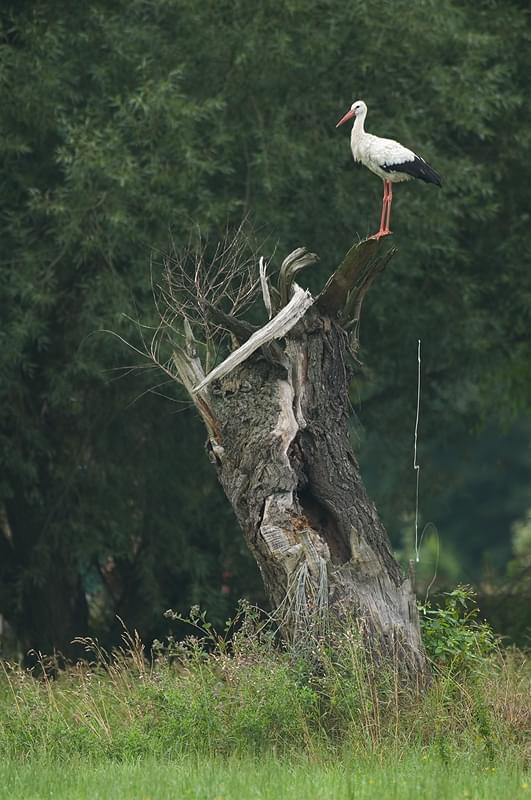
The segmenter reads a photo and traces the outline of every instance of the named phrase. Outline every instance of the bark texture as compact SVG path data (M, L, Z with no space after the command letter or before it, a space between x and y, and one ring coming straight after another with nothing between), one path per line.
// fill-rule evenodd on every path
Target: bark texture
M313 313L308 315L290 334L285 346L286 364L279 365L257 356L221 381L214 391L213 402L221 436L222 458L216 460L219 478L236 513L248 545L259 566L269 598L293 639L324 633L331 617L360 620L375 650L391 655L399 648L408 670L416 673L425 669L415 599L409 579L404 579L390 549L388 538L373 503L369 500L350 444L348 422L350 414L348 391L350 373L347 336L337 323Z
M244 360L231 356L230 369L217 367L216 376L198 381L193 398L209 429L209 446L222 486L235 511L247 543L260 568L268 595L287 636L296 642L327 633L328 626L356 619L376 657L393 657L403 672L417 680L426 674L426 664L421 641L415 595L409 578L402 576L377 511L367 495L350 442L348 421L351 413L348 390L356 360L358 323L363 299L375 276L382 270L393 253L382 250L379 242L367 241L351 249L322 292L278 342L272 340ZM293 258L289 270L281 270L280 298L296 297L285 276L297 272ZM262 286L265 302L269 293L262 273ZM267 325L275 328L275 316Z

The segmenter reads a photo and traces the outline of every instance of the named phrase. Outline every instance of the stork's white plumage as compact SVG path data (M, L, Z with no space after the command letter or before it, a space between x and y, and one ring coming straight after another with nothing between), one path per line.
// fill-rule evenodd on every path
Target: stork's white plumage
M441 187L441 177L425 160L395 140L378 137L366 132L364 126L368 106L360 100L353 103L350 109L337 123L336 128L354 117L351 135L351 148L354 160L360 162L383 180L384 188L381 218L379 231L372 237L378 239L391 233L389 228L392 199L392 183L397 183L417 178Z

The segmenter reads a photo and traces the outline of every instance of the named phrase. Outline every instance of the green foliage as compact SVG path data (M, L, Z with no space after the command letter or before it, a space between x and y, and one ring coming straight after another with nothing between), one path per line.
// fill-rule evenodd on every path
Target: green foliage
M512 566L514 570L530 570L531 566L531 510L528 510L525 519L517 521L513 527L513 542L514 562Z
M526 734L531 713L529 664L523 653L491 650L474 656L474 670L456 672L454 660L441 664L431 686L423 692L404 687L394 664L371 663L356 629L337 632L333 641L315 643L315 650L304 659L295 652L275 645L267 622L244 607L231 637L216 634L200 615L190 618L195 633L181 642L159 645L149 662L137 635L124 634L122 648L111 655L92 640L84 640L87 661L48 677L53 663L42 659L39 678L16 665L0 664L0 759L25 758L64 762L65 757L97 761L154 758L284 755L306 757L386 758L391 751L396 758L449 759L464 758L483 766L495 759L502 763L523 764L528 754Z
M423 638L428 656L437 664L444 665L452 671L458 672L470 672L485 664L486 658L496 650L497 642L492 630L488 623L478 620L479 610L476 604L476 594L469 586L459 586L450 592L445 593L443 603L435 607L429 602L419 605L421 623Z
M242 0L122 0L70 3L4 2L0 13L0 180L2 187L0 294L2 321L0 360L0 612L9 620L21 647L65 648L74 635L88 630L116 639L115 612L136 624L145 636L162 635L159 610L202 601L222 620L237 596L257 590L258 579L201 451L203 432L178 391L166 405L149 391L172 391L147 369L117 381L139 361L103 329L131 340L137 330L130 319L153 320L149 273L150 253L166 250L169 230L178 248L186 243L192 223L212 238L249 213L281 254L302 243L323 257L311 280L320 285L353 240L377 225L380 186L373 176L352 166L346 134L333 126L355 95L369 102L368 128L398 138L427 156L444 175L444 190L407 186L397 191L394 224L400 255L370 298L363 330L364 360L373 370L354 393L362 399L363 424L381 436L392 486L384 488L378 442L371 443L377 498L391 521L404 509L403 473L410 463L410 430L404 426L405 412L414 409L416 340L422 338L425 357L422 440L434 447L468 433L490 415L507 418L529 407L530 273L521 254L530 250L527 197L530 176L529 17L519 3L383 0L375 17L373 3L305 0L251 4ZM448 484L434 471L432 485Z
M481 588L481 606L497 631L503 633L504 638L520 646L527 646L531 637L531 515L528 510L513 526L512 551L513 556L507 565L506 573L494 582L486 582Z

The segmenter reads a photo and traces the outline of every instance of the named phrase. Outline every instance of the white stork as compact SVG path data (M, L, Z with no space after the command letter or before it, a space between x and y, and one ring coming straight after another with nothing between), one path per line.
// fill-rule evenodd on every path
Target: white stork
M372 238L378 239L391 233L389 228L392 199L392 183L398 183L415 178L441 186L441 179L437 172L422 158L395 140L383 138L365 132L364 124L368 109L364 101L359 100L354 102L348 112L337 123L336 128L354 117L354 122L351 134L351 148L354 160L360 162L383 180L384 184L380 229Z

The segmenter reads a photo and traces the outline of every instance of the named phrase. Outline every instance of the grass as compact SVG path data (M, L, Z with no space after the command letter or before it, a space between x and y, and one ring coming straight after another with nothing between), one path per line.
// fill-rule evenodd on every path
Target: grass
M432 798L525 797L529 783L531 674L525 653L503 650L467 611L462 620L454 598L445 612L428 611L429 650L439 654L430 688L420 691L402 685L397 667L370 663L360 637L347 628L302 654L278 645L259 619L248 613L230 638L219 637L197 613L190 619L196 634L185 641L156 645L150 661L137 637L124 633L124 647L109 655L94 642L85 639L88 660L63 670L53 669L53 662L42 660L37 676L17 665L0 662L0 784L6 797L98 797L267 798L271 797L400 798L421 795Z
M94 767L86 764L51 765L47 762L28 764L0 763L0 784L3 788L2 796L14 800L40 800L49 797L59 800L97 800L118 797L122 800L175 800L247 800L253 798L264 800L352 800L408 800L413 797L441 800L464 798L471 800L523 800L531 795L529 777L515 768L479 768L464 761L455 763L452 767L444 765L436 755L433 760L410 757L405 761L384 764L379 761L316 763L273 759L255 760L249 758L224 760L181 758L172 763L149 760L139 760L129 763L104 762Z

